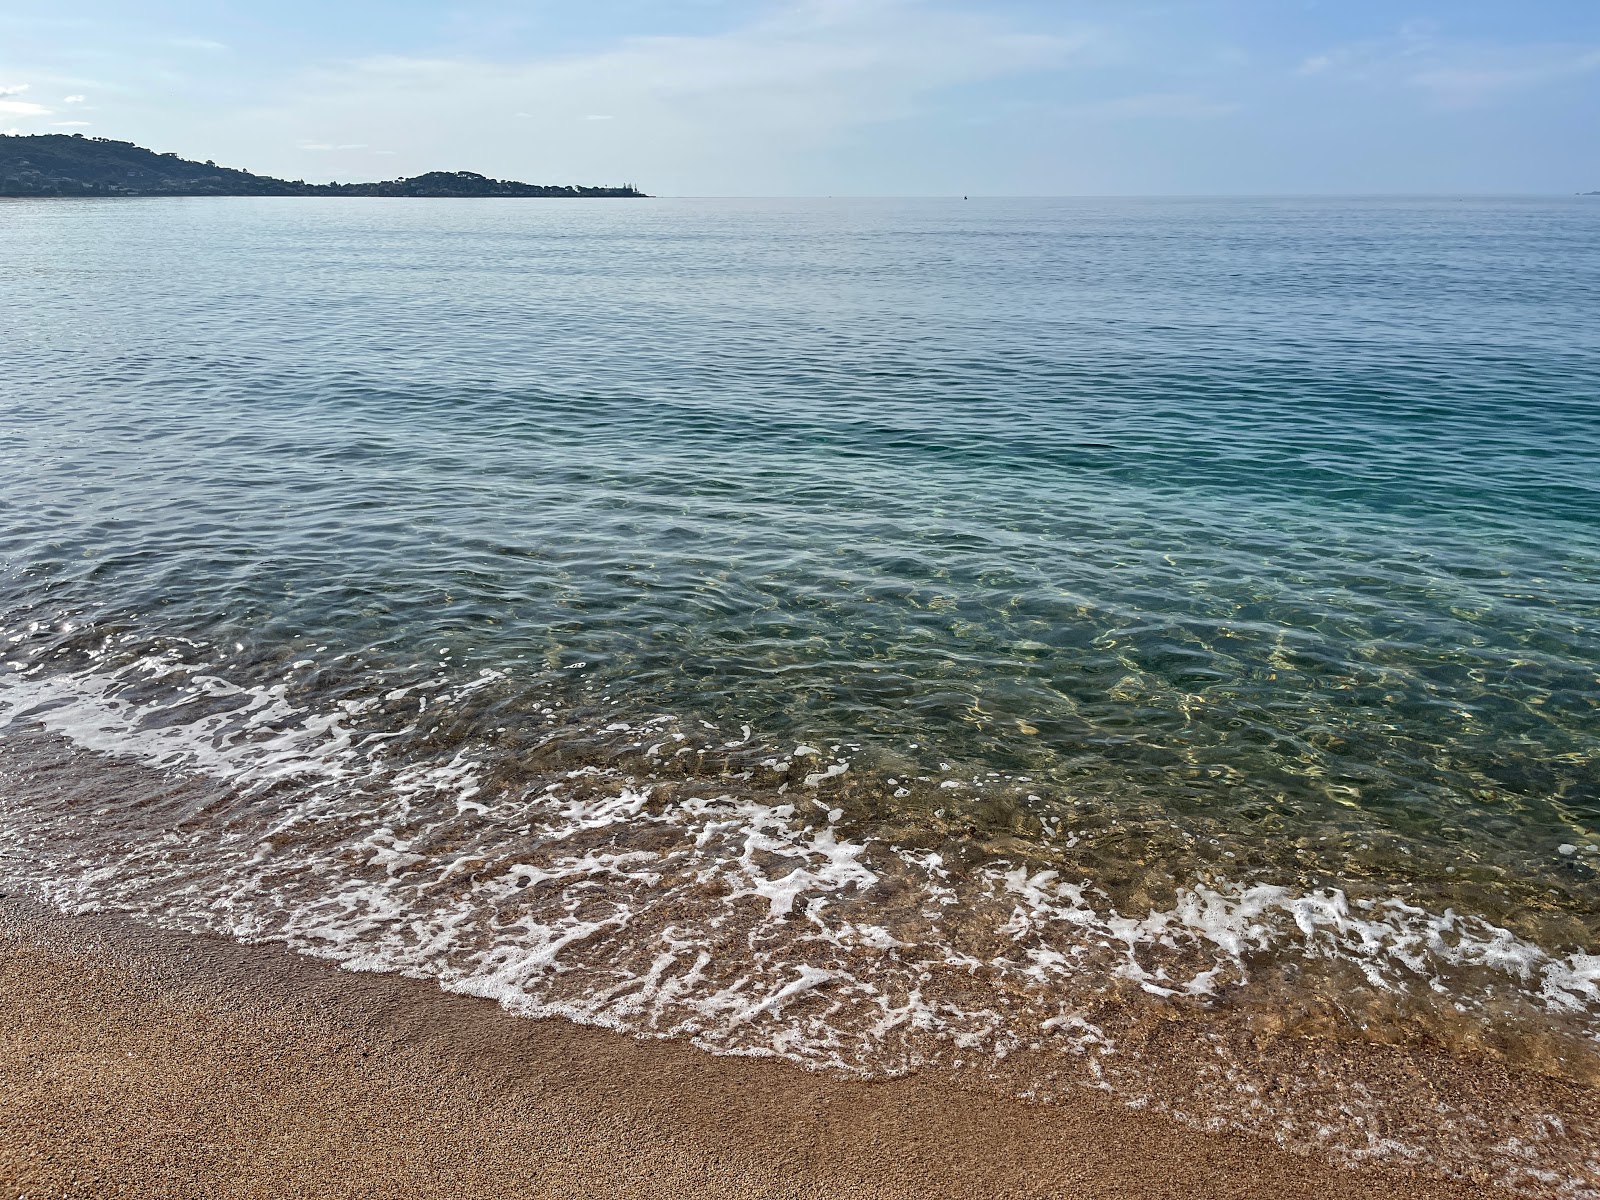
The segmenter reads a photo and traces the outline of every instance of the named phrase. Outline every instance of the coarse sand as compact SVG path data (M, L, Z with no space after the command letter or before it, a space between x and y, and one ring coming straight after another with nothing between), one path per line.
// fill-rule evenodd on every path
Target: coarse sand
M1034 1106L930 1075L870 1084L814 1074L775 1060L715 1057L680 1042L646 1041L561 1021L517 1019L487 1001L445 994L430 982L348 972L277 949L151 931L115 917L62 917L13 900L0 901L0 1095L0 1193L7 1197L363 1197L911 1198L1005 1197L1340 1198L1487 1196L1504 1194L1390 1171L1346 1171L1249 1137L1202 1133L1089 1092L1067 1104Z

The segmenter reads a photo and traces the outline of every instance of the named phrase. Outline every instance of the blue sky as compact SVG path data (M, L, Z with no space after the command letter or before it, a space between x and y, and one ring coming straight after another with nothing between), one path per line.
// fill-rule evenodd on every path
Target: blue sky
M0 130L98 134L291 178L361 180L449 167L544 182L636 182L659 194L1123 194L1453 192L1567 192L1600 188L1600 0L1123 0L587 0L443 3L436 0L84 1L11 0L0 14Z

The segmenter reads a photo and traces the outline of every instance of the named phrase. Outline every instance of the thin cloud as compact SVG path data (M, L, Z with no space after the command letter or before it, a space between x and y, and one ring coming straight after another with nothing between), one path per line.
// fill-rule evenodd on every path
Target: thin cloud
M1433 96L1439 102L1454 107L1469 107L1487 103L1507 93L1541 87L1592 72L1600 68L1600 50L1585 52L1561 51L1519 62L1495 61L1495 56L1455 65L1432 67L1414 74L1408 82Z
M38 116L49 115L52 110L40 104L9 99L0 99L0 113L16 116Z
M81 94L75 94L64 97L62 102L66 104L81 104L86 102L86 96Z
M65 121L53 122L51 127L60 128L83 128L90 127L91 123L86 121L75 120Z
M1298 75L1388 89L1417 91L1435 106L1446 108L1482 107L1515 93L1540 88L1600 70L1600 47L1551 44L1528 46L1492 46L1449 41L1440 37L1432 26L1413 23L1391 37L1349 44L1309 57L1299 65Z
M406 138L410 157L508 175L533 171L568 178L693 176L724 188L763 172L789 170L796 153L836 145L862 126L899 121L925 111L934 96L954 87L1061 67L1094 57L1097 32L1033 33L985 10L964 11L908 0L794 0L749 23L714 35L633 37L598 52L514 62L388 56L364 59L284 79L277 97L240 116L266 144L290 141L269 131L330 122L363 134L375 145ZM590 118L614 119L619 133L600 144L581 130ZM537 134L510 122L540 117Z
M1237 113L1241 107L1235 103L1215 100L1194 93L1146 93L1067 107L1060 110L1064 115L1103 119L1132 119L1137 118L1195 120L1215 119Z

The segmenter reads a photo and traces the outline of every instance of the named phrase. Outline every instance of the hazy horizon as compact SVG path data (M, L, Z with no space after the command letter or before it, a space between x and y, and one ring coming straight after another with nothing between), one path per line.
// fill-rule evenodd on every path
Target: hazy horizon
M1285 5L1253 0L1140 3L936 0L603 0L577 11L541 4L353 1L330 14L297 0L275 6L160 0L132 19L108 0L90 0L64 18L38 0L23 0L0 19L0 132L100 135L289 179L367 181L448 168L536 182L633 182L659 196L1048 196L1563 195L1600 188L1600 9L1568 0L1508 8L1488 1Z

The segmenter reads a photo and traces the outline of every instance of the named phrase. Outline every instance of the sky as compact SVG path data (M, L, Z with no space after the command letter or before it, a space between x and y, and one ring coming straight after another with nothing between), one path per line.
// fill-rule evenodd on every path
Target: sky
M462 0L74 0L8 0L0 14L0 132L100 135L291 179L359 181L454 168L539 183L636 184L658 195L985 195L1563 193L1600 188L1600 0Z

